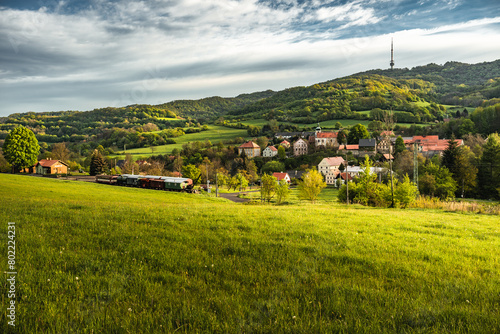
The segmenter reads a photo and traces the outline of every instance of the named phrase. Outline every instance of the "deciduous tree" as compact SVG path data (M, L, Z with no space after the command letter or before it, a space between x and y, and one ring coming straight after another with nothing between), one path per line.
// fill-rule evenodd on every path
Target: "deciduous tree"
M36 138L36 137L32 131L22 126L20 126L13 129L7 136L3 145L3 153L6 160L12 165L14 170L22 170L22 169L34 166L37 162L37 158L39 153L40 147Z
M283 179L284 180L278 181L276 187L276 195L277 203L278 205L282 203L289 197L290 191L289 186L287 181Z
M315 169L309 169L303 176L301 181L298 182L299 197L310 201L314 204L320 194L322 189L326 187L326 184L321 173Z

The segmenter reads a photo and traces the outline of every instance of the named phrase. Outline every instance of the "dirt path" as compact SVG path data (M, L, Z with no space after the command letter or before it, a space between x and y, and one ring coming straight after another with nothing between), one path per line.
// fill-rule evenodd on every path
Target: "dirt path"
M252 191L246 191L234 193L220 193L219 196L226 199L230 200L236 203L243 203L251 201L248 199L236 197L240 194L243 193L258 192L260 190L256 190Z

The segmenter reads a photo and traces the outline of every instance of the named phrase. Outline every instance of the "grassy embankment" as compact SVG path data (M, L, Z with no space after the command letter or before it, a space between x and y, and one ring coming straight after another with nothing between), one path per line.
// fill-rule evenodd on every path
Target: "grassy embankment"
M2 241L2 268L6 267L7 221L16 221L17 297L17 333L125 333L268 332L321 333L344 332L389 333L413 332L424 333L460 332L467 333L494 333L500 331L500 257L500 228L497 216L448 213L432 210L390 210L341 205L334 202L324 202L313 206L306 203L284 206L241 205L200 195L193 195L1 174L0 233ZM6 310L7 294L5 281L0 287L2 297L1 332L7 332Z

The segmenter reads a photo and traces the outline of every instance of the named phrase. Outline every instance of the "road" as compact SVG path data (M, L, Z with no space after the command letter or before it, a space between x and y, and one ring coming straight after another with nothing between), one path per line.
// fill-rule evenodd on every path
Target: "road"
M248 199L236 197L240 194L243 193L258 192L260 190L256 190L252 191L246 191L234 193L220 193L219 196L226 199L230 200L237 203L243 203L251 201Z

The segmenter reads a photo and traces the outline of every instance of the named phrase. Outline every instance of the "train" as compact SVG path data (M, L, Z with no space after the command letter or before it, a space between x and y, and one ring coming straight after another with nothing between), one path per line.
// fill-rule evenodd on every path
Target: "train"
M96 182L98 183L122 186L135 187L160 190L193 193L197 192L194 188L194 184L193 180L189 178L173 177L149 175L142 175L122 174L120 175L100 175L96 176Z

